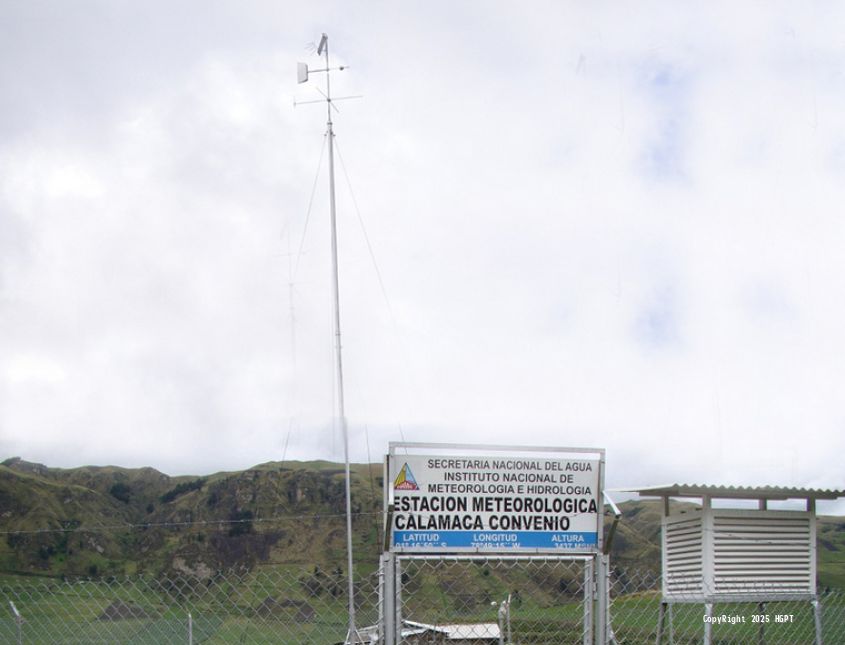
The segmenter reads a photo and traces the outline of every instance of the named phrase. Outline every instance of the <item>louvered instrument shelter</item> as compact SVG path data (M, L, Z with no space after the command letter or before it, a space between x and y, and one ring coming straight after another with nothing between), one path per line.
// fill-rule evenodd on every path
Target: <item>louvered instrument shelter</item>
M641 496L663 498L662 541L663 599L671 603L705 603L735 601L812 600L816 593L816 526L815 503L817 499L835 499L844 495L844 491L774 487L735 487L675 484L635 490ZM712 508L713 499L749 499L758 501L758 509L732 509ZM669 498L700 498L701 509L670 514ZM802 499L806 501L805 510L768 510L768 501Z

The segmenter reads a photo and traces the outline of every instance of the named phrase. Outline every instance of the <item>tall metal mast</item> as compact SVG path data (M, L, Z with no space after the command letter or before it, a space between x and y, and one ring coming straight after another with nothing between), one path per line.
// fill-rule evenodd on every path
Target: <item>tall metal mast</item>
M308 80L308 74L312 72L326 72L326 90L324 97L327 108L327 125L329 184L333 301L334 308L333 315L335 342L335 359L337 390L337 413L343 439L345 467L345 488L348 578L348 611L349 615L347 643L361 643L356 624L354 593L350 472L348 430L345 414L341 341L336 215L335 183L334 170L332 109L337 109L333 107L331 95L328 38L323 32L317 51L318 55L325 55L326 69L310 70L304 63L298 63L298 82L302 83ZM302 103L319 102L323 101L306 101ZM343 65L335 69L344 70Z

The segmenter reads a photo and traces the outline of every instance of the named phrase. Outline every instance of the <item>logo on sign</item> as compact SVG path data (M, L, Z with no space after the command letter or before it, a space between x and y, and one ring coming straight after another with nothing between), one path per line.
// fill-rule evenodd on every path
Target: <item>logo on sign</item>
M405 463L394 481L394 490L419 490L419 487L407 463Z

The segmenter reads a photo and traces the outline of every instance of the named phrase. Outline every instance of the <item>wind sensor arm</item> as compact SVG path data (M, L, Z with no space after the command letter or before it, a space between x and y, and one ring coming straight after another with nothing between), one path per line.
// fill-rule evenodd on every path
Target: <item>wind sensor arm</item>
M309 69L307 63L297 62L297 83L300 84L307 82L309 79L309 74L321 72L327 72L331 70L329 68L317 69ZM333 70L342 71L349 68L348 64L347 66L339 66L335 68L330 68Z
M308 82L310 74L326 72L326 92L320 91L324 98L315 100L298 101L294 100L294 106L301 104L316 103L325 101L328 105L329 123L331 120L331 109L337 109L333 102L348 99L361 98L361 95L352 95L332 98L330 88L330 71L343 71L350 66L339 66L334 68L329 65L328 42L327 34L323 33L317 51L318 55L325 56L325 67L318 69L309 69L308 64L301 62L297 62L297 84Z

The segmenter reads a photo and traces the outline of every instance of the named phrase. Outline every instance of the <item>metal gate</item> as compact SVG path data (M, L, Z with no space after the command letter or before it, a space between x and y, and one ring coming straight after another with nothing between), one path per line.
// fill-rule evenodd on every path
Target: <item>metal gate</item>
M604 623L603 617L597 622L597 611L603 613L601 576L597 576L596 558L592 556L509 556L461 555L449 556L399 555L386 553L382 559L381 635L386 645L412 645L442 643L469 645L518 643L522 645L554 644L559 645L590 645L605 640L600 636L596 639L595 625Z

